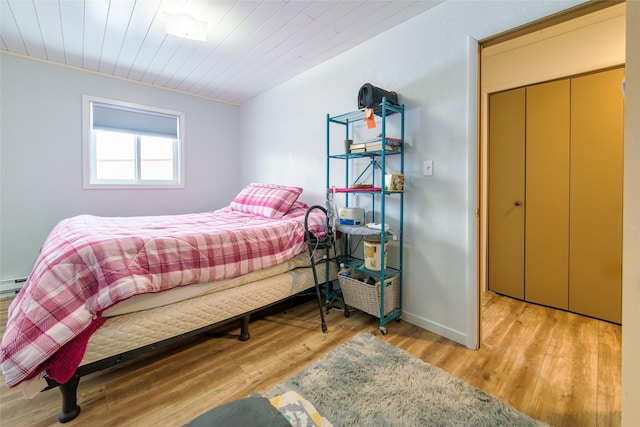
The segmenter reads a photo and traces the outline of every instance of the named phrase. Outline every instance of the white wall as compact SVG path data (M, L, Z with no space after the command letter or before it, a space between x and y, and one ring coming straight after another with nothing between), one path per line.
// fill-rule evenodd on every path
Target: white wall
M406 108L406 155L404 319L472 347L476 344L474 327L476 283L476 242L470 237L475 231L475 195L476 96L468 93L477 78L475 50L469 48L469 38L479 40L572 6L580 2L496 2L488 1L466 2L448 1L318 67L258 97L242 106L242 136L243 152L252 154L242 168L243 182L266 180L295 183L304 187L303 199L322 203L324 199L325 173L325 120L327 112L333 115L355 109L357 92L362 83L369 82L386 89L397 91ZM428 159L434 160L434 176L422 177L422 162Z
M239 111L238 107L77 70L0 53L1 140L0 280L25 277L29 274L41 245L54 225L63 218L79 214L90 214L116 216L171 214L211 210L226 205L239 190ZM82 98L84 94L182 111L186 113L186 188L163 190L82 190Z
M483 49L482 87L485 94L569 76L622 64L625 62L625 18L626 3L621 3L567 22Z
M622 319L623 328L622 347L622 426L627 427L640 426L640 269L640 184L640 122L640 41L640 2L630 0L627 4L627 16L626 21L627 39L625 114L624 212L623 239L623 296Z

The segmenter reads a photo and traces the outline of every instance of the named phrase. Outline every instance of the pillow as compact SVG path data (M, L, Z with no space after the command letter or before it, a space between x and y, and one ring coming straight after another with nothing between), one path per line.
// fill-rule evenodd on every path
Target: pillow
M283 394L268 399L274 407L289 421L290 425L295 426L333 427L331 423L317 411L313 404L294 391L288 391Z
M306 203L299 200L298 199L291 207L285 215L304 215L309 207Z
M253 214L268 218L280 219L284 216L296 201L303 190L302 188L269 184L252 183L246 186L233 200L230 204L231 208L237 211Z

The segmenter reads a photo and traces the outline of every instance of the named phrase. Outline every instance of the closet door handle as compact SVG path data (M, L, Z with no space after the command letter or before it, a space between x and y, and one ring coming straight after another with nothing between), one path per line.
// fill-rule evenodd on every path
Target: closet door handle
M521 205L521 202L516 200L514 203L514 207L515 206L517 207Z

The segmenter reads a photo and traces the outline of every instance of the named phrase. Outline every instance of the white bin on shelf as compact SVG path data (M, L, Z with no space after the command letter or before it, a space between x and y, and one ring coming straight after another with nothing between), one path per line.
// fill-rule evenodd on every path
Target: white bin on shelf
M364 238L364 253L365 257L364 262L367 269L375 271L381 271L382 261L381 259L383 251L380 236L381 235L369 235ZM383 269L387 267L388 250L388 241L385 236L384 245L384 265Z

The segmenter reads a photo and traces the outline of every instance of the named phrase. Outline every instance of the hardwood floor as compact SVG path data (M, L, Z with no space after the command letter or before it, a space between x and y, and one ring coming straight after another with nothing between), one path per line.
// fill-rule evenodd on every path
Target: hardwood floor
M256 392L263 393L361 331L371 332L383 340L397 346L504 401L530 416L556 426L620 426L621 344L621 326L569 313L518 301L487 292L483 297L483 337L481 350L474 351L403 321L390 323L386 337L379 334L377 318L353 310L350 318L345 318L340 310L333 310L327 315L328 331L324 335L321 331L317 306L309 302L250 323L251 339L245 342L237 341L238 328L222 329L198 337L162 353L81 378L78 397L82 412L69 426L179 426L216 405ZM56 418L61 404L59 393L56 389L41 393L31 400L24 399L19 391L6 388L3 380L0 389L0 424L4 426L41 426L58 425ZM0 330L4 330L8 301L0 301Z

